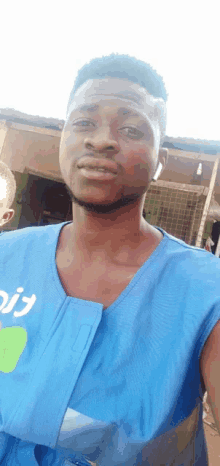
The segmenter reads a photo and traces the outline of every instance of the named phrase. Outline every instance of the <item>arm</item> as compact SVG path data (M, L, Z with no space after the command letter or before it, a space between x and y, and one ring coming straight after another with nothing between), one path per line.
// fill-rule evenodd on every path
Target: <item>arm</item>
M208 394L209 403L212 410L213 416L219 433L220 435L220 319L215 326L212 332L206 342L201 356L200 363L201 371Z

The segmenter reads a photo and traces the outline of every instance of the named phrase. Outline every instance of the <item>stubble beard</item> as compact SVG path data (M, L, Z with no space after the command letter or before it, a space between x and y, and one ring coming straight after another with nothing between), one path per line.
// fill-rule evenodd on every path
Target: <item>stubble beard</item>
M110 203L101 204L95 203L89 203L80 199L76 197L69 187L66 184L66 188L72 202L82 207L88 212L92 212L98 214L108 214L113 213L118 211L122 208L126 206L131 205L137 202L137 200L141 198L141 194L134 194L126 196L121 195L121 198L116 201L114 201Z

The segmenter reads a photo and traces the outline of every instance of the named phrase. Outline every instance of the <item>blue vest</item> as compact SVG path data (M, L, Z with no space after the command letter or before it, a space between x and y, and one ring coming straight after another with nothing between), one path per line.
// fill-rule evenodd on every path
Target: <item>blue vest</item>
M207 251L192 247L161 230L164 236L161 242L114 303L103 312L102 304L67 296L60 282L55 261L57 243L61 229L65 224L34 227L7 233L0 237L0 319L2 327L0 333L0 464L9 466L26 465L58 466L71 464L101 466L154 466L165 465L204 466L208 464L202 421L202 400L205 389L199 368L199 361L205 342L220 317L220 261Z

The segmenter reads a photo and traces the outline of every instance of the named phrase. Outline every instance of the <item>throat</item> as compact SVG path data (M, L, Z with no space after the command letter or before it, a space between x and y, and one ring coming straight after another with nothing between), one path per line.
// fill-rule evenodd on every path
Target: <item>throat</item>
M97 251L93 256L83 249L78 248L75 254L71 254L68 245L67 238L63 237L62 241L58 244L56 259L57 270L61 284L66 294L71 297L102 304L105 310L116 301L134 278L138 271L149 258L164 236L156 229L157 235L151 235L151 242L147 239L140 244L134 245L132 249L125 244L121 250L111 258L108 256L107 251L103 250L105 254L98 255Z

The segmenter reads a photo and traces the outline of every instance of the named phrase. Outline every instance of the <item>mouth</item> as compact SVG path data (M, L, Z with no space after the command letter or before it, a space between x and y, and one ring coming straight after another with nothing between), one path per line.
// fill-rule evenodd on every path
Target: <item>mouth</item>
M84 157L78 161L77 167L80 171L83 176L90 179L107 180L113 179L117 176L118 172L118 168L116 163L110 160L93 158L89 156L90 157Z
M91 170L94 170L102 172L109 172L116 175L118 172L118 168L116 163L110 160L104 159L93 158L90 156L86 156L88 157L84 157L77 163L77 168L83 168Z

